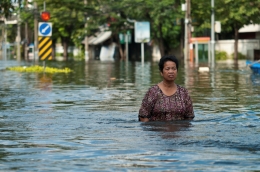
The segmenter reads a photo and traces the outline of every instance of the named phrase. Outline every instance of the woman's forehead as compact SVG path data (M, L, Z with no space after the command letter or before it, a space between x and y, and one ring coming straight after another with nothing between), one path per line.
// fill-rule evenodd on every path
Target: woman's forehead
M166 61L164 64L164 66L175 66L176 68L176 63L172 61Z

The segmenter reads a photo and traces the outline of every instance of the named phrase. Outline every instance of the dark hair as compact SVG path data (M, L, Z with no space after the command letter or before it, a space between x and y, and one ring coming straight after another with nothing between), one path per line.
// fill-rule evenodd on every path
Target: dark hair
M168 61L172 61L173 62L176 64L177 70L178 70L179 63L178 65L178 59L173 55L166 55L162 57L161 58L158 65L159 66L159 70L162 72L164 67L164 63Z

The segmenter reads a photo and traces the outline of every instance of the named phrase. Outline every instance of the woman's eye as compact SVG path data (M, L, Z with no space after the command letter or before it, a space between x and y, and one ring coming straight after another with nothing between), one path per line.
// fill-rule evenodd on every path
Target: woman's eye
M167 68L164 70L178 70L175 68Z

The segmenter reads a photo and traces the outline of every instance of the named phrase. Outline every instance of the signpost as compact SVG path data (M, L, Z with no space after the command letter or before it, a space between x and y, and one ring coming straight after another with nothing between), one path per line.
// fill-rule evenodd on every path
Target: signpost
M146 43L150 41L150 23L148 22L135 22L135 42L137 43L141 43L141 56L142 66L144 63L144 43Z
M51 60L52 58L52 41L50 36L52 36L52 23L48 22L39 22L38 28L38 36L39 34L38 40L39 58L41 60Z
M41 13L41 21L43 22L38 22L38 19L35 14L34 23L34 59L38 58L38 56L40 60L46 60L46 59L51 60L52 58L52 42L51 38L52 34L52 23L48 22L50 19L50 12L46 11L46 4L44 0L44 9ZM34 2L34 8L37 9L37 4L38 3ZM44 68L45 66L45 61L44 62Z
M38 42L39 54L39 59L42 60L52 60L52 41L50 37L40 37L39 35L38 40L39 44Z
M214 6L214 0L211 0L211 47L212 45L211 49L211 53L212 67L214 67L215 61L215 25L214 27L215 23L215 16L214 11L215 13Z
M38 29L39 27L38 31L38 35L41 36L52 36L52 23L48 22L39 22L39 24Z

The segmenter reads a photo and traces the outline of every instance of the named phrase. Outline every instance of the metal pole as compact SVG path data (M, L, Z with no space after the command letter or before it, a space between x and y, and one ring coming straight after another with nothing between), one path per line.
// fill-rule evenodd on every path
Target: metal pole
M198 67L199 61L198 48L198 41L196 41L195 46L196 55L195 56L195 66Z
M187 20L188 22L187 17L187 3L186 1L185 8L185 18L184 23L185 27L184 40L184 63L186 63L187 59L187 50L186 52L187 46Z
M89 49L88 40L87 33L84 40L85 46L85 53L84 51L85 56L84 59L85 57L85 62L89 61ZM85 29L87 29L87 15L86 17L87 13L85 13L85 20L86 18L85 23ZM87 0L84 0L84 4L87 5Z
M3 49L4 43L4 39L5 38L1 37L0 42L0 46L1 44L0 49L0 59L3 59ZM2 33L1 32L2 36L5 36L4 35L4 30L1 26L0 24L0 28ZM2 47L2 52L1 50Z
M212 57L211 55L212 59L211 57L212 63L213 66L215 62L215 28L214 24L215 24L214 7L214 0L211 0L211 47L212 45L211 51Z
M20 61L21 59L21 51L20 46L21 38L21 34L20 31L21 33L20 22L19 24L20 20L20 12L18 9L17 20L17 60ZM19 6L18 7L19 9Z
M7 26L5 23L4 28L4 46L3 51L4 51L3 55L3 59L6 60L7 60L7 46L6 48L7 40Z
M28 57L28 45L27 47L28 43L28 22L25 22L25 32L24 30L25 35L24 48L24 58L25 60L29 60Z
M188 17L187 6L187 0L186 1L185 7L186 5L185 9L186 7L185 16L185 22L184 20L185 28L185 36L184 34L185 39L184 37L185 40L183 41L185 41L184 45L185 43L184 48L184 61L186 62L188 58L187 50L188 46L187 30Z
M28 44L29 40L28 33L28 23L26 20L25 25L24 32L25 36L24 47L24 58L25 60L29 60L28 55ZM26 9L28 9L28 0L26 0Z
M5 26L4 24L4 28L2 32L3 37L2 48L2 59L5 60L5 43L6 45L5 36Z
M141 46L141 60L143 66L144 64L144 43L142 41Z
M208 65L210 66L212 60L211 59L211 45L209 40L208 45Z
M190 37L190 0L186 0L186 6L185 21L185 61L187 61L189 59L190 53L189 41Z
M126 60L127 62L129 58L129 54L128 51L129 53L128 48L128 41L129 43L128 38L128 32L127 34L126 32L125 37L126 51Z
M38 11L37 8L37 4L38 3L34 2L34 61L37 60L38 60L38 24L37 15Z

